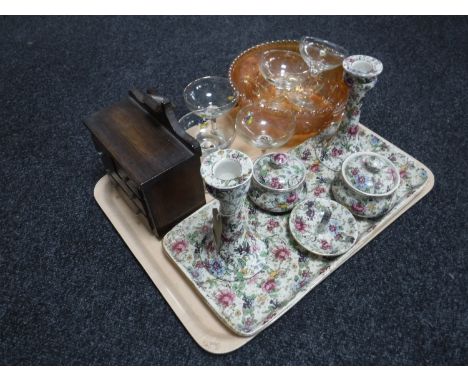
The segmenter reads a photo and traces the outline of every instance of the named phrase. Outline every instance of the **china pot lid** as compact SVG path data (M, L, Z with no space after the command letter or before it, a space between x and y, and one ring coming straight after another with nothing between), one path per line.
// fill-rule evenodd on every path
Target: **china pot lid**
M284 153L269 153L258 158L254 164L253 175L255 180L264 187L272 190L285 191L296 188L304 181L306 171L302 162L297 158L295 156Z
M318 255L327 257L340 255L346 252L356 243L358 235L358 229L356 220L351 213L343 206L336 202L329 199L321 198L314 198L302 202L296 205L290 214L289 223L290 232L294 238L302 247L308 251Z
M370 152L358 152L349 156L343 163L342 168L342 175L346 184L354 190L361 194L368 196L385 196L390 195L398 188L400 181L399 173L391 161L381 155Z

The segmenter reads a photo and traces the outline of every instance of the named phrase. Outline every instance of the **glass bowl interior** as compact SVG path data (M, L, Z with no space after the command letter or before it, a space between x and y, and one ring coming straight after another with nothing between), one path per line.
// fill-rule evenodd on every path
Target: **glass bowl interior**
M260 72L266 80L273 84L277 89L292 89L304 82L308 75L309 70L307 65L299 54L288 50L269 50L263 53L259 68Z
M295 132L295 118L293 113L289 110L275 103L248 104L238 112L236 119L236 129L248 142L261 149L280 147L289 141Z
M285 145L294 146L336 124L340 122L348 96L348 88L343 79L343 69L341 65L333 69L322 72L318 79L320 83L317 91L310 93L306 90L306 94L310 95L313 108L302 107L283 95L280 101L277 94L285 91L279 90L260 73L260 63L264 52L271 50L284 50L299 53L299 40L281 40L257 45L248 49L240 54L232 63L229 70L229 78L233 86L239 93L238 107L244 107L251 103L268 102L280 102L286 108L296 114L296 127L294 136ZM306 104L310 101L303 100Z
M225 113L233 108L237 102L238 98L237 93L231 85L229 80L227 78L212 76L208 76L196 80L187 85L183 93L184 99L189 110L194 111L204 109L204 112L214 118Z
M312 74L315 75L327 70L331 70L342 65L343 59L348 55L348 51L344 48L332 42L314 37L305 36L301 38L299 45L300 54L309 67Z
M236 135L235 124L235 119L232 112L225 113L214 120L209 117L205 109L202 109L188 113L179 119L179 126L199 142L204 155L213 151L230 147Z

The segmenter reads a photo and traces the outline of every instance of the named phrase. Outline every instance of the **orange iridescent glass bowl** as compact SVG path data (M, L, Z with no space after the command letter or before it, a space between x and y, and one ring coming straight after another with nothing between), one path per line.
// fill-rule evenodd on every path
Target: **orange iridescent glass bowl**
M294 112L296 116L296 132L292 139L288 142L287 146L294 146L302 142L306 139L320 133L332 124L341 121L348 95L348 88L343 80L343 70L341 66L323 73L319 78L319 86L314 86L314 90L307 88L307 81L302 87L305 97L315 104L314 110L299 106L286 98L278 95L278 90L261 75L259 67L262 55L266 51L274 49L299 52L299 42L295 40L282 40L257 45L241 53L232 63L229 70L229 79L232 85L239 93L238 107L242 107L248 104L263 101L280 101L285 108Z

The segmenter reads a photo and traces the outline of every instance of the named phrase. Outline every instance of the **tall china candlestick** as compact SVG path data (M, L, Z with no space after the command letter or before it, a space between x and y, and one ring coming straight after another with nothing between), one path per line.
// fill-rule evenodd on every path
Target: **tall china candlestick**
M344 76L344 81L350 87L348 101L343 119L337 131L336 135L329 140L325 139L316 146L316 153L322 164L333 171L338 171L341 167L343 161L349 154L363 150L359 141L359 123L363 98L369 90L376 85L378 75L383 71L383 64L375 58L363 55L352 55L343 60Z
M219 201L219 209L213 209L212 231L208 228L203 244L206 250L200 251L204 267L216 277L229 281L241 280L250 278L262 270L262 262L261 258L267 256L267 248L265 244L247 225L244 209L244 202L249 189L253 172L253 163L247 155L239 151L231 149L224 149L210 154L203 161L201 167L201 174L208 192Z

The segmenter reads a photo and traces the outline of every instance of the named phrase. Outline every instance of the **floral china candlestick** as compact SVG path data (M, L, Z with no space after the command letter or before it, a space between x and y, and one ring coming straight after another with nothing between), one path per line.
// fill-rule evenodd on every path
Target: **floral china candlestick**
M363 98L369 90L376 85L378 75L383 71L383 64L375 58L363 55L352 55L343 60L344 76L344 81L349 87L349 96L343 119L336 134L330 141L324 142L317 146L317 155L321 162L328 168L334 171L338 171L341 167L343 160L350 154L356 152L361 151L361 146L359 142L359 123Z
M201 167L201 174L208 192L219 201L219 209L213 209L213 231L208 232L203 242L204 250L199 252L206 269L217 277L229 281L236 281L250 278L262 270L262 260L267 254L267 249L265 244L247 225L244 213L244 202L249 189L253 172L253 163L247 155L239 151L231 149L217 151L207 156L203 161Z

